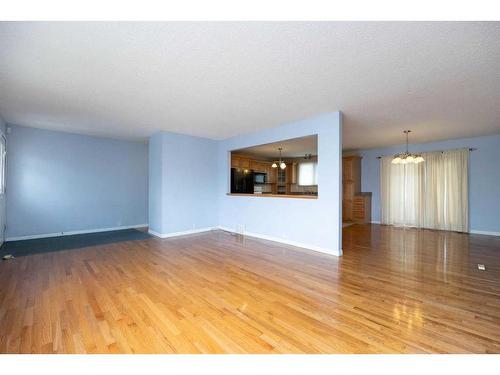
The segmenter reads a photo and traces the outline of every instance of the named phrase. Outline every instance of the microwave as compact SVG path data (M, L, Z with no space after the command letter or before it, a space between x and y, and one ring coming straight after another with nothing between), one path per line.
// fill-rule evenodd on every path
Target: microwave
M265 184L267 181L267 174L265 173L254 173L254 183L257 184Z

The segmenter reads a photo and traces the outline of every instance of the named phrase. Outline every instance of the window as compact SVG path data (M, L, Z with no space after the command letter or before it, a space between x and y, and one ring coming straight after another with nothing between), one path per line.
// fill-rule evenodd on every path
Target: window
M383 224L419 227L464 232L468 232L468 167L469 149L459 149L440 152L431 152L422 154L426 162L418 164L392 164L392 156L381 158L381 220Z
M298 166L298 184L302 186L306 186L317 185L317 162L301 162Z

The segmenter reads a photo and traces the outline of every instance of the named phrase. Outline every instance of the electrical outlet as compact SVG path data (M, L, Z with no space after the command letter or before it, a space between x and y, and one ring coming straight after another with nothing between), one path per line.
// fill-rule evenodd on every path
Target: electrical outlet
M485 265L483 264L478 264L477 266L479 270L485 271Z

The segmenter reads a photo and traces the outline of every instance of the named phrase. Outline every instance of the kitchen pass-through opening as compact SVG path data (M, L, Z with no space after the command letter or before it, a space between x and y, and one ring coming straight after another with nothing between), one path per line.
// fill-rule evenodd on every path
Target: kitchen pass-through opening
M318 198L318 135L311 135L236 150L230 151L230 183L228 195L244 195L260 197L307 198Z

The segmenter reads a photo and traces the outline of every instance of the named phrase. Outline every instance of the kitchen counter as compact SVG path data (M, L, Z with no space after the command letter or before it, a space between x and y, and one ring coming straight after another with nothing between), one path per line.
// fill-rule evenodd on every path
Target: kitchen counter
M302 195L298 194L291 194L293 195L287 194L247 194L231 193L227 193L227 195L232 196L236 196L257 197L263 197L268 198L266 197L275 198L289 198L308 199L318 199L318 195L306 194Z

